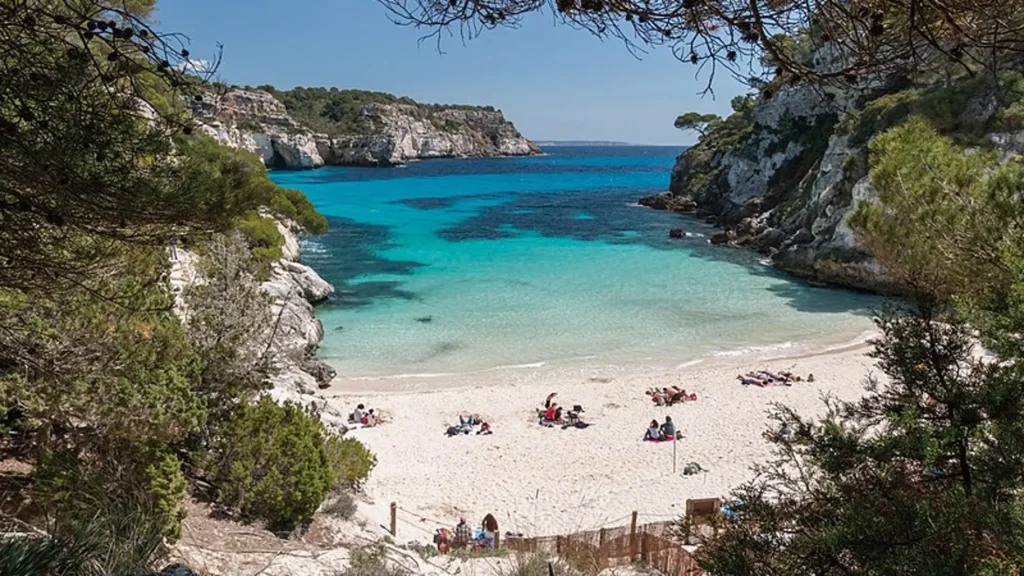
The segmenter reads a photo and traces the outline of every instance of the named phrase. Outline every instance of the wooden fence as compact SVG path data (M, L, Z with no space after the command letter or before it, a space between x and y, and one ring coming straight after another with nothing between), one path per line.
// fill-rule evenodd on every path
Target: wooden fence
M693 556L673 540L671 533L672 522L662 522L638 525L635 511L630 525L575 533L568 535L528 538L506 538L504 546L512 550L529 553L546 552L554 554L588 573L597 573L607 568L643 562L667 576L697 576L702 574Z

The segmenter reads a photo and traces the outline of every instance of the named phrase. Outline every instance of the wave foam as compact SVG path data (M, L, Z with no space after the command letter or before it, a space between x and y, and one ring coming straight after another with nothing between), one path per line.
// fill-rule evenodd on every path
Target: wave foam
M711 352L707 355L715 357L734 357L760 353L765 352L771 352L793 348L794 342L787 341L782 343L774 345L745 347L737 349Z

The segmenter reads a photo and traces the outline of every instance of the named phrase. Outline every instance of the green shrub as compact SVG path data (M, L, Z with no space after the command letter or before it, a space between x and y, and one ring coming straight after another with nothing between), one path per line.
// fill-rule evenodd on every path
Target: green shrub
M368 478L370 473L377 464L376 457L358 440L351 438L331 438L328 448L334 470L336 470L338 481L350 487L357 487Z
M387 562L387 550L381 543L351 550L350 567L338 576L404 576L410 573L397 564Z
M212 438L206 466L216 489L216 498L220 504L238 509L246 517L264 519L272 529L290 530L313 515L336 483L338 475L334 468L329 447L333 443L332 437L324 428L318 417L293 403L277 404L269 397L263 395L258 402L242 404L230 421Z
M254 211L249 211L237 222L236 227L245 239L252 252L253 258L258 264L266 264L283 258L281 249L285 241L274 220L261 216Z
M328 225L325 217L318 213L313 205L301 191L278 187L274 192L270 201L270 209L275 213L298 222L306 231L312 234L322 234L327 231Z

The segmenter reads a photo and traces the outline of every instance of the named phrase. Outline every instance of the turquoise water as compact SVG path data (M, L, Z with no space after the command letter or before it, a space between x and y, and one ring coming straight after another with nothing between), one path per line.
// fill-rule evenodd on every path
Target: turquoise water
M271 177L281 185L302 189L329 220L331 232L303 242L303 259L337 287L337 294L317 310L327 333L319 356L349 376L458 373L514 366L635 362L677 363L752 347L783 346L844 336L855 337L871 327L868 310L879 302L869 295L813 287L793 280L760 264L755 253L708 245L713 229L695 217L656 212L634 205L640 196L665 189L677 149L657 147L585 148L556 147L543 157L428 161L390 169L327 168L311 172L274 172ZM668 229L679 226L693 235L683 239L668 239Z

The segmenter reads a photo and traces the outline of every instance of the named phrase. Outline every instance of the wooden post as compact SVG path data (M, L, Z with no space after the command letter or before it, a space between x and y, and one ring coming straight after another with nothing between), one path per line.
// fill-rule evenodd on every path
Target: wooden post
M397 536L396 532L397 528L397 504L393 501L390 506L390 532L393 538Z
M630 561L632 562L636 560L637 550L637 525L638 515L637 511L633 511L632 514L630 530Z
M563 551L563 536L557 536L556 539L556 555L561 555Z
M675 474L677 469L677 460L676 456L678 442L676 437L672 439L673 447L673 474Z

